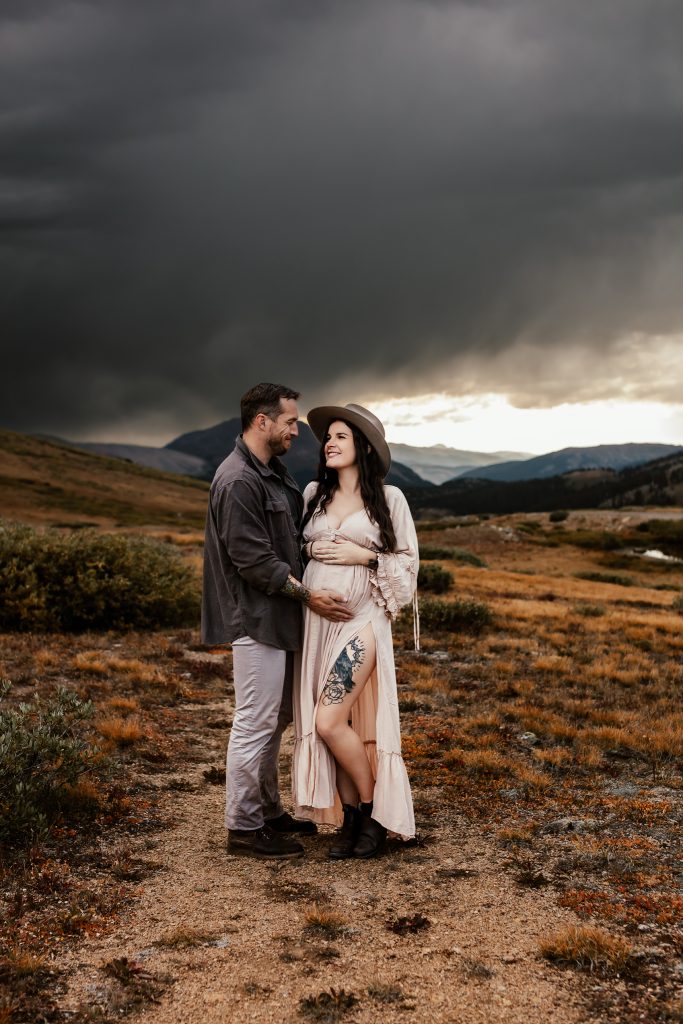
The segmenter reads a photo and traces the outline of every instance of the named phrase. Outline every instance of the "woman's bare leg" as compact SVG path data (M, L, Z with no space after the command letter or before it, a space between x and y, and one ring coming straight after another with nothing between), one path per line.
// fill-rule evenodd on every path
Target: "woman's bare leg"
M336 766L336 785L342 804L356 807L359 801L359 795L357 787L352 778L337 761Z
M325 683L316 718L317 732L327 745L342 771L341 778L347 794L352 795L351 787L346 786L347 780L353 784L353 796L358 795L361 801L369 803L373 800L374 781L362 740L349 725L350 711L375 668L376 648L374 632L370 624L350 641L340 653ZM344 795L340 789L340 796L345 803Z

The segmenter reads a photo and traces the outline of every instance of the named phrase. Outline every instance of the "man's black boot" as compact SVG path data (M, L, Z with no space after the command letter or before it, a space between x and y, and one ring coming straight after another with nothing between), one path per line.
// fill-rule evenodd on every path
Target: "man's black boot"
M274 818L267 818L264 824L276 832L286 834L314 835L318 831L315 822L304 819L297 819L287 812L283 812L282 814Z
M298 842L278 833L265 825L258 829L252 830L229 830L227 848L230 853L265 859L295 859L304 855L304 847Z
M360 826L361 818L359 810L351 805L343 804L343 824L335 835L334 840L329 850L329 859L345 859L351 857Z
M360 826L357 840L353 848L352 857L366 859L376 856L384 846L388 830L372 817L373 803L369 802L360 804Z

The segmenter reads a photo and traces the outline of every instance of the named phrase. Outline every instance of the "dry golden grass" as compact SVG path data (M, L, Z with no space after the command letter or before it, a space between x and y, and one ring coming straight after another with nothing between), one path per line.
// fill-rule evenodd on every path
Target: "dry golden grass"
M552 961L603 973L623 973L627 968L634 949L625 939L611 935L603 929L592 926L569 926L543 939L539 946L542 955Z
M180 926L162 935L155 943L155 945L167 948L186 948L201 945L213 941L220 935L220 931L184 926Z
M556 768L564 766L574 761L575 757L574 753L565 747L556 747L548 749L536 749L532 751L532 756L538 761L547 766Z
M167 531L160 533L153 533L152 536L161 541L182 547L189 547L194 546L199 547L203 547L204 543L204 533L197 531L185 533Z
M123 675L131 684L156 684L163 685L165 681L159 670L138 658L123 658L116 656L103 655L100 651L88 651L77 654L72 662L72 666L75 670L90 674L106 676L115 675Z
M304 915L305 927L307 930L322 933L330 937L339 935L344 929L347 923L345 918L341 914L330 907L316 903L306 910Z
M104 705L108 710L129 713L139 710L139 703L135 698L119 697L113 697L107 700L106 700Z
M539 671L556 674L568 674L572 671L573 663L570 658L556 655L549 655L537 659L532 663L532 668Z
M26 979L46 969L46 957L43 955L37 955L21 946L12 946L8 948L6 955L0 957L0 963L4 960L6 965L16 977Z
M504 846L528 846L533 844L536 830L534 826L523 826L519 827L506 827L499 830L497 834L497 838Z
M58 668L61 664L61 660L57 652L50 648L43 648L34 653L33 657L35 668L37 672L47 671Z
M97 732L106 739L121 747L133 745L146 737L146 733L138 718L128 717L113 716L100 719L94 724Z

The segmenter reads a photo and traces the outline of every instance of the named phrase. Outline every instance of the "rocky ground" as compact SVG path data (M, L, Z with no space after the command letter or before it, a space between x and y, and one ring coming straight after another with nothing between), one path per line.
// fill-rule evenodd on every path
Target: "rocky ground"
M308 1015L315 1019L345 1017L358 1021L445 1021L568 1022L589 1020L570 974L559 972L538 955L538 939L561 923L575 921L573 913L558 908L552 891L524 890L501 867L501 850L476 827L446 812L421 825L418 843L407 846L395 841L377 861L332 863L327 857L330 829L306 841L306 858L296 862L266 863L227 854L222 820L223 786L206 784L203 773L222 762L226 734L205 724L230 715L230 704L218 703L183 706L197 760L174 778L179 789L169 789L165 779L159 811L171 824L157 836L126 847L129 857L153 858L159 865L132 908L109 933L80 945L62 964L71 974L65 1008L115 1009L119 984L102 976L101 964L125 958L159 979L166 991L143 1014L159 1024L207 1024L226 1020L301 1021L306 999L314 1000ZM126 986L117 997L126 1003Z

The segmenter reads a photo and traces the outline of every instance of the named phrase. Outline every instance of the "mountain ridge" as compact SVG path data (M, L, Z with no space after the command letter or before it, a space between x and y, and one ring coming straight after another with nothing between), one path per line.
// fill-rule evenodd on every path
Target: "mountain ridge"
M508 461L468 470L457 477L477 478L502 482L547 478L578 470L603 468L618 470L645 463L683 451L683 446L658 443L631 443L617 445L573 446L529 458L523 461Z
M551 477L511 481L496 481L464 475L431 491L410 490L407 496L414 510L423 514L447 515L494 514L533 512L547 512L560 509L597 508L616 508L629 505L683 506L683 450L671 455L619 470L600 468L586 468Z

